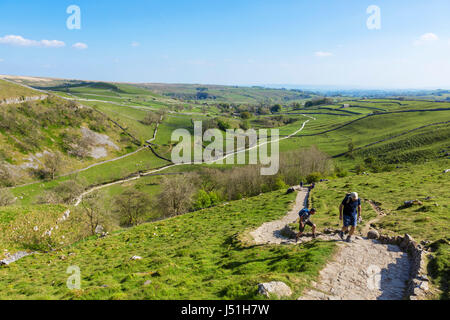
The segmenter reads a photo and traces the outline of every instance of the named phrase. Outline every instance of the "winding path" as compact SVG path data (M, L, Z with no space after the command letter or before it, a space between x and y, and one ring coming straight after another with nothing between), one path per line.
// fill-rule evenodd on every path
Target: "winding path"
M214 158L207 162L198 162L176 163L165 166L157 169L153 169L144 173L140 173L136 176L131 177L122 179L108 183L92 187L84 192L75 199L75 206L78 206L82 201L85 196L93 192L104 188L123 183L140 179L141 177L150 176L160 172L177 166L184 165L199 165L215 163L226 159L231 156L236 155L240 153L249 151L255 148L257 148L270 143L276 143L290 138L294 136L305 128L306 124L311 120L315 120L315 118L304 115L311 119L304 121L301 127L297 130L288 136L276 139L275 141L270 141L268 140L257 144L251 147L238 150L231 152L219 157Z
M337 234L318 234L318 239L325 241L334 241L338 246L338 251L332 259L320 273L320 278L318 283L313 282L311 287L298 300L399 300L403 299L410 275L410 260L407 253L402 252L398 246L380 244L375 240L371 240L357 236L352 243L343 242ZM256 244L296 244L295 240L286 238L282 235L282 231L287 224L294 223L297 219L299 210L307 205L308 192L304 189L299 190L296 201L291 211L282 219L266 223L250 233L253 237ZM300 244L311 241L311 235L306 235L300 239ZM364 231L369 230L371 223L379 219L378 217L368 223Z

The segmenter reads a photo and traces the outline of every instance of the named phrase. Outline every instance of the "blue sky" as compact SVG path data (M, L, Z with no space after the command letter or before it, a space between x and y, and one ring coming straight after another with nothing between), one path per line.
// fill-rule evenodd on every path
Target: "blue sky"
M369 0L312 1L300 0L165 0L91 1L83 0L59 1L1 0L0 5L0 74L26 75L110 81L230 84L242 85L259 84L328 85L347 87L382 88L420 88L429 87L450 88L450 0ZM70 30L66 27L67 9L72 4L81 8L81 30ZM366 23L370 15L365 10L371 5L377 5L381 10L381 30L368 30Z

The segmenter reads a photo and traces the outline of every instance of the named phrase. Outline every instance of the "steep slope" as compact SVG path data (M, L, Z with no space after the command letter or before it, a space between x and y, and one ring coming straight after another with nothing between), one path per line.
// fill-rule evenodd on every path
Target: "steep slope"
M0 173L2 177L0 186L10 186L39 178L46 178L46 171L50 167L45 164L51 162L51 159L59 161L56 174L62 174L73 169L94 163L99 159L105 159L120 155L135 149L131 139L127 136L104 115L88 107L18 85L4 81L0 81L0 93L10 101L0 106Z

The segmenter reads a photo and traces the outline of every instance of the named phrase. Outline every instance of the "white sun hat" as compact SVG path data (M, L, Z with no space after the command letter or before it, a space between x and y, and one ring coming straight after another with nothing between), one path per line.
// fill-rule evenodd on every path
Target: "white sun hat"
M359 198L358 193L356 192L352 192L350 195L350 197L354 200L358 200Z

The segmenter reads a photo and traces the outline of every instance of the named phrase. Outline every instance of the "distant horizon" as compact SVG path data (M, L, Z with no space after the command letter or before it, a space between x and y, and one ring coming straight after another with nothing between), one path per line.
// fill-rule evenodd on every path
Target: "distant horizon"
M308 91L386 91L427 91L446 90L450 90L450 87L415 87L417 88L409 87L374 87L354 86L348 85L344 86L325 84L289 84L287 83L283 84L269 83L261 84L257 83L251 84L237 84L227 83L229 84L217 83L181 82L144 81L143 82L123 81L119 81L100 79L76 78L70 78L34 75L4 74L0 74L0 77L13 77L44 78L58 80L78 81L97 82L131 84L154 84L177 85L199 85L236 87L261 87L271 89L301 90Z

